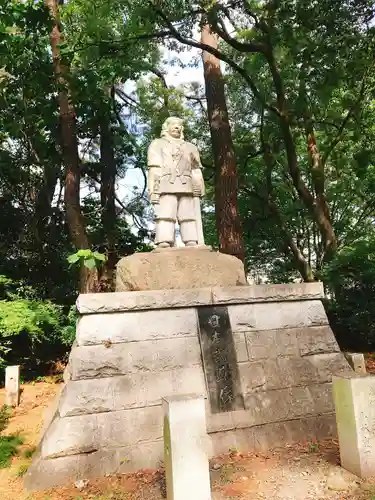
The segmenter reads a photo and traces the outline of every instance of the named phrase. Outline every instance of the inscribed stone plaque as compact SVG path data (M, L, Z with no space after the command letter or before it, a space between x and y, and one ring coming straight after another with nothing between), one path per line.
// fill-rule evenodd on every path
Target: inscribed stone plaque
M211 411L215 413L244 409L244 403L237 363L234 341L232 333L227 306L220 306L212 307L198 307L199 331L204 368L207 382Z

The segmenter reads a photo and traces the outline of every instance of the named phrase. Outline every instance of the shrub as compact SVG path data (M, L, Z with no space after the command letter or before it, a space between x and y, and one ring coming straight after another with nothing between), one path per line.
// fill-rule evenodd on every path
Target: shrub
M0 276L0 331L0 368L12 364L20 364L23 368L23 376L27 377L38 374L42 374L51 362L56 361L65 357L75 337L75 326L77 315L76 308L72 307L68 310L49 301L38 300L30 287L20 285Z
M19 446L23 444L24 440L21 436L17 435L12 435L10 436L0 436L0 468L4 468L9 466L11 462L12 456L17 456L19 452L18 450Z
M327 286L330 298L326 302L326 307L330 322L341 348L347 350L363 352L375 350L375 240L361 240L349 247L345 247L336 255L335 259L326 266L323 273L323 278Z

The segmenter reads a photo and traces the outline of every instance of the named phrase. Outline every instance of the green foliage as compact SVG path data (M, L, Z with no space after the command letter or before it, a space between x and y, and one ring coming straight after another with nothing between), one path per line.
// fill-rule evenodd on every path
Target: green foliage
M342 249L331 263L324 268L323 277L328 286L331 297L327 302L327 308L330 320L342 349L366 352L375 350L375 238L368 240L361 240L348 247Z
M81 263L89 269L99 268L107 259L107 257L99 252L88 249L80 249L75 253L71 255L67 258L68 262L72 265L73 264Z
M8 364L23 364L23 375L28 377L32 374L44 369L51 361L63 358L73 342L75 335L75 326L77 314L75 306L67 310L63 306L54 304L49 301L37 300L35 291L30 287L1 276L0 283L2 290L0 304L0 367L4 367Z
M66 317L66 321L65 325L61 329L60 336L60 340L62 344L68 348L70 348L75 340L76 332L76 324L79 316L78 311L75 305L70 308L68 313Z
M11 416L11 408L6 405L4 405L0 407L0 433L5 429L8 423Z
M4 468L8 467L11 463L12 457L19 455L19 446L23 444L25 440L21 436L17 435L13 435L11 436L0 436L0 468Z

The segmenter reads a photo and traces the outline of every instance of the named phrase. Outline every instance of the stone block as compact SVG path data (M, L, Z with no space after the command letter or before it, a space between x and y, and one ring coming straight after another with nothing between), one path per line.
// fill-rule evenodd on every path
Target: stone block
M315 283L281 284L255 285L232 288L213 288L212 292L214 304L238 304L245 303L268 302L300 301L307 300L318 300L324 298L324 291L322 282Z
M340 353L332 353L330 354L323 354L305 357L282 357L266 359L239 364L240 375L243 392L249 394L254 392L274 390L297 386L307 386L313 384L331 382L333 373L347 370L347 365L343 355Z
M255 324L253 329L260 330L271 330L293 328L299 328L309 326L325 325L329 323L322 303L317 300L308 300L300 302L259 303L254 305Z
M158 252L136 253L123 258L118 262L116 272L116 291L134 291L180 289L234 286L247 285L243 264L239 259L233 256L204 249L194 249L176 248L170 251Z
M249 304L259 302L265 302L307 300L321 299L323 295L323 288L321 283L306 283L304 284L272 285L254 285L250 286L193 288L189 285L186 289L122 292L86 294L80 295L77 300L77 308L81 314L105 313L155 309L194 307L204 305Z
M172 398L163 398L164 422L164 447L167 494L168 500L211 500L211 495L209 465L209 459L210 451L208 447L208 437L206 431L205 403L203 398L195 396L180 396Z
M175 371L137 373L129 376L122 376L84 380L70 381L66 384L60 401L59 412L62 417L95 413L116 411L133 408L160 405L162 396L170 396L193 391L198 394L206 395L205 381L202 366L194 366Z
M351 367L356 373L361 374L367 374L365 359L363 354L361 353L345 353L345 357Z
M332 382L332 374L338 374L350 370L350 367L342 353L340 352L336 353L318 354L303 358L313 365L317 372L317 380L322 383L327 382Z
M77 328L77 346L99 344L106 345L125 342L134 342L144 340L162 339L197 335L197 321L195 309L181 309L135 312L87 315L80 318Z
M210 433L210 437L212 443L213 457L235 451L244 452L251 452L255 451L254 438L254 428L248 428L244 429L235 429L227 431Z
M315 410L317 414L326 414L334 412L334 406L332 390L332 383L327 383L323 384L315 385L309 387L308 389L314 401Z
M57 458L63 456L97 452L102 449L131 446L150 441L162 440L162 411L161 406L155 406L136 409L70 417L55 419L44 437L41 448L41 458Z
M184 290L167 290L120 292L81 294L78 298L76 303L78 311L82 314L90 314L120 312L178 308L193 307L212 304L212 288L203 288L189 289Z
M283 356L299 356L299 352L297 336L299 329L291 328L293 329L265 330L248 332L245 334L250 360L257 360L273 358L277 358Z
M85 454L72 455L51 459L43 459L39 456L29 468L25 476L25 487L27 491L44 490L63 486L78 479L89 479L102 477L108 474L122 474L140 469L158 468L162 465L163 459L163 440L158 440L160 441L140 443L134 446L120 447L108 449L102 449L96 452Z
M276 342L275 340L276 330L267 330L259 331L255 330L250 332L246 332L245 335L249 356L249 359L252 361L273 358L277 357Z
M229 412L217 413L211 413L208 405L206 405L207 425L207 429L209 433L214 432L226 431L236 429L241 429L248 428L252 427L255 423L254 416L250 411L246 410L237 410Z
M105 345L98 345L77 347L72 350L69 363L72 380L108 377L141 372L155 372L175 370L200 364L201 360L199 341L197 337L182 337L173 339L145 341Z
M15 407L19 405L20 395L20 365L15 365L13 366L7 366L5 370L5 404L11 407Z
M236 333L241 332L246 332L255 328L255 317L254 310L255 306L251 304L242 304L238 305L231 305L228 309L232 331Z
M299 329L297 333L300 356L307 356L317 354L322 354L336 352L340 352L340 349L329 325L322 326L311 326L307 328Z
M227 453L234 449L241 452L264 452L279 447L283 447L287 444L306 442L318 439L325 439L335 437L334 415L323 415L280 422L264 424L242 429L240 428L210 433L214 455L219 455Z
M245 395L245 406L253 415L255 425L261 425L266 423L270 423L299 418L304 418L308 416L316 415L315 403L307 387L293 387L291 388L261 392Z
M245 362L249 360L247 345L244 333L234 333L233 336L234 343L236 354L237 363L240 363Z
M342 467L362 478L375 477L375 377L370 375L360 375L353 372L339 376L333 378L333 391L340 451L341 463Z

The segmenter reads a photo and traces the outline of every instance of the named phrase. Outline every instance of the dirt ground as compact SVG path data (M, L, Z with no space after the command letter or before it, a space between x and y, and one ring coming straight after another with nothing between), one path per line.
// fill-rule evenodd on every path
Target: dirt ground
M332 440L319 443L303 443L270 452L266 454L248 454L234 453L212 459L211 464L212 500L242 499L249 500L309 500L375 500L375 482L364 482L339 467L339 456L338 443ZM20 406L14 410L9 424L3 434L19 433L26 439L20 450L20 456L14 458L11 467L0 470L0 500L161 500L165 498L165 484L163 470L144 470L131 475L114 476L87 482L80 490L81 485L70 485L65 488L32 494L28 494L23 491L23 481L22 474L30 463L31 458L25 458L25 450L31 453L37 444L45 410L51 402L61 386L52 382L41 382L23 385ZM0 389L0 406L4 400L4 391Z

